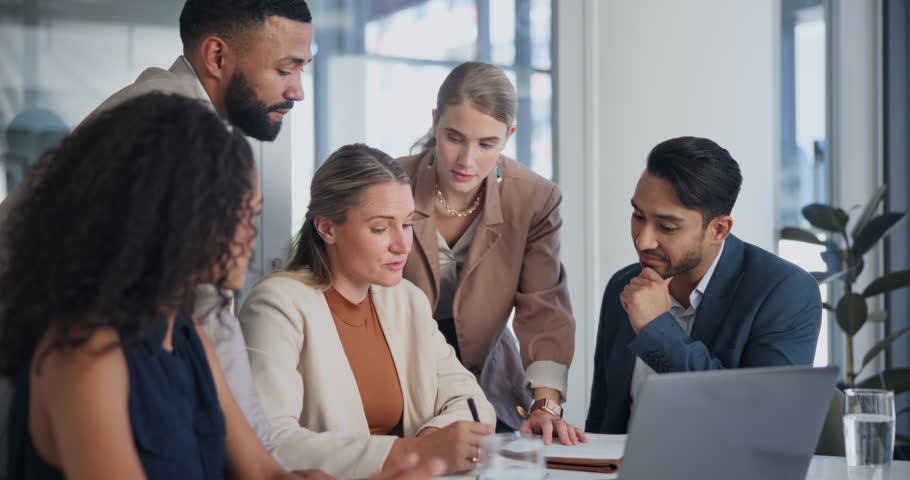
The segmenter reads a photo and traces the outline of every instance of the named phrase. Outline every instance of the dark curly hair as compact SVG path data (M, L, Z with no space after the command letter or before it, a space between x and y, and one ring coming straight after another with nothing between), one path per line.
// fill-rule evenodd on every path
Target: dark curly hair
M51 329L51 350L83 345L98 328L114 328L119 334L121 347L128 348L139 342L149 331L166 323L164 311L191 314L196 283L223 283L234 259L236 228L250 210L254 163L250 147L240 131L228 129L220 118L203 103L180 96L152 93L127 101L84 124L43 157L32 172L22 201L3 223L0 233L5 240L4 268L0 269L0 372L10 377L27 365L39 340Z

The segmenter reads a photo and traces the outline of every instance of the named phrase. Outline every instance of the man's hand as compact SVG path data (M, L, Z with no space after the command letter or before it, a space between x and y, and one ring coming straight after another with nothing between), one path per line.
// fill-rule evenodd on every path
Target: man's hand
M669 284L673 277L664 279L653 269L645 266L639 276L632 279L620 295L621 305L628 314L632 328L637 334L647 325L661 315L671 310L672 304L669 289Z

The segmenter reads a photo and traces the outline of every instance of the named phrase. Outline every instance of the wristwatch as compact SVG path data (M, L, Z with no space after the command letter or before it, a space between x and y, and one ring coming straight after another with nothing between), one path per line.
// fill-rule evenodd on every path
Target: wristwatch
M563 410L561 406L556 402L553 401L545 397L535 401L528 412L522 406L516 406L517 411L525 420L530 414L539 409L558 417L562 418Z

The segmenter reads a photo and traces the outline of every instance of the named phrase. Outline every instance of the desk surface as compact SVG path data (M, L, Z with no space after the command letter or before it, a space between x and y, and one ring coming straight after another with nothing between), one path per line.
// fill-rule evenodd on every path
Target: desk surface
M812 460L805 480L848 480L846 465L844 457L821 456L815 455ZM596 473L558 470L548 470L547 480L595 480L618 479L618 474L600 474ZM891 470L891 480L901 480L910 479L910 461L894 461ZM449 480L475 480L474 474L464 476L453 476L443 477ZM588 434L590 439L593 434Z
M848 480L844 457L814 456L806 477L807 480ZM599 480L618 479L618 474L603 474L558 470L548 470L547 480ZM897 480L910 479L910 461L895 461L892 467L891 480ZM454 476L444 477L448 480L476 480L474 475L467 476Z

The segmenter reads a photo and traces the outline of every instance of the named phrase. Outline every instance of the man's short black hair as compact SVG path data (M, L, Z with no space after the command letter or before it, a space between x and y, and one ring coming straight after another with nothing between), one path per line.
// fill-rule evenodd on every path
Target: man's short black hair
M238 36L251 26L260 26L268 16L276 16L304 23L312 23L311 14L305 0L187 0L179 18L180 35L185 49L193 48L205 37L215 35L228 39Z
M662 142L653 148L649 155L647 163L647 172L672 184L681 203L687 208L698 211L702 214L704 227L717 216L730 214L738 196L742 182L742 175L738 164L728 151L710 139L694 137L679 137Z

